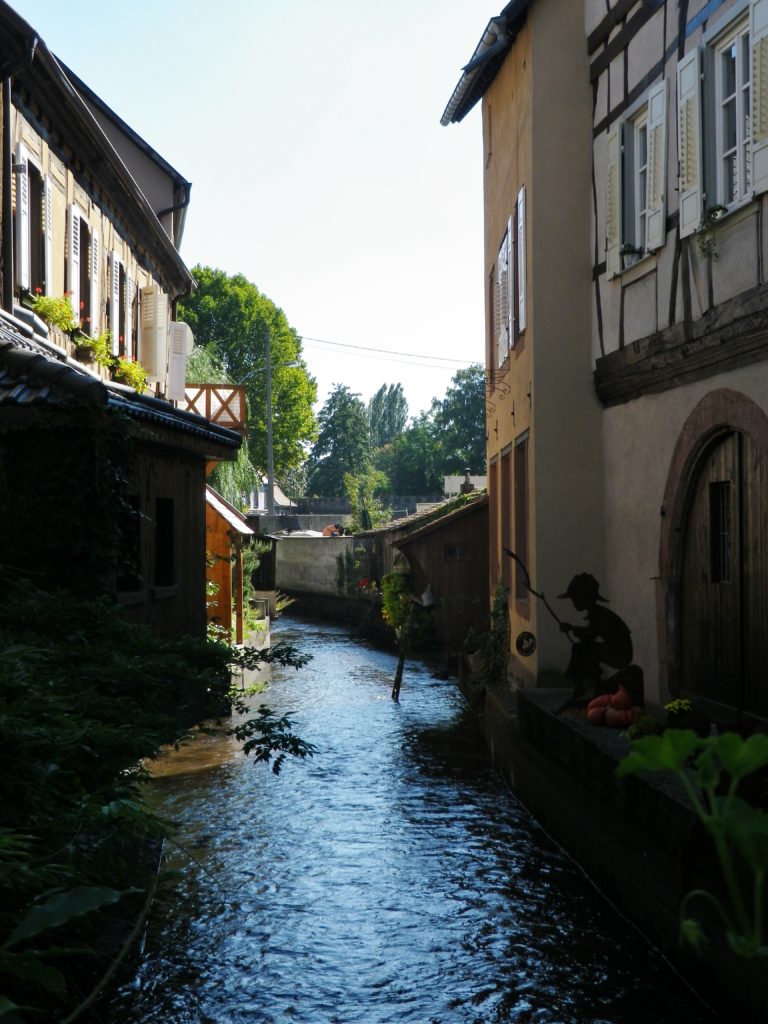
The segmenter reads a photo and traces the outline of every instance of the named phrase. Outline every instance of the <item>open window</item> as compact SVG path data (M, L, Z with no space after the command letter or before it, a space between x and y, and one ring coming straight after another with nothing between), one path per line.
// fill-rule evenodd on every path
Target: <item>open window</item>
M735 16L725 16L705 33L703 45L687 53L678 64L678 124L680 179L680 233L683 238L700 228L705 214L725 212L751 200L754 195L768 190L768 0L749 0L747 7Z
M609 132L606 212L606 262L608 275L614 276L646 254L661 247L666 240L666 160L667 138L667 82L664 78L650 89L646 97L618 124Z

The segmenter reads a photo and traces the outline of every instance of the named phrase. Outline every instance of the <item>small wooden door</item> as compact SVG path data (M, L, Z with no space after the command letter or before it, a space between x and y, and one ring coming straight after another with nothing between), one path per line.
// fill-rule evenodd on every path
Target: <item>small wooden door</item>
M682 689L732 708L768 717L768 461L754 442L747 436L735 431L719 435L704 455L692 488L683 541L680 620Z

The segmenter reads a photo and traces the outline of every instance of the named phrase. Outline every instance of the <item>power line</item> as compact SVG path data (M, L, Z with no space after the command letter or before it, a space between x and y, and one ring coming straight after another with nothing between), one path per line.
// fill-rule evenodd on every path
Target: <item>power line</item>
M301 340L305 341L357 350L364 352L404 357L408 359L417 359L435 362L453 363L460 366L472 365L474 361L470 360L464 360L448 357L431 356L420 353L409 353L392 350L387 350L346 343L336 342L324 339L319 339L304 335ZM429 365L425 363L421 365Z

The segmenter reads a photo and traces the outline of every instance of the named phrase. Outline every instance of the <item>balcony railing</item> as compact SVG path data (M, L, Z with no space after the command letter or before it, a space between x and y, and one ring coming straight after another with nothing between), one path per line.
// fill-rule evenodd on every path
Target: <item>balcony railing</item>
M208 384L185 387L186 409L203 417L218 425L243 433L245 432L247 416L246 401L246 389L242 386Z

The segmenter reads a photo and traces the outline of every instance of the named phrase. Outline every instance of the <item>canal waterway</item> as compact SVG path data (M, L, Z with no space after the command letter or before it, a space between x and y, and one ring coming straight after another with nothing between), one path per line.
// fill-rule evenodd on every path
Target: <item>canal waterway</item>
M189 852L170 851L171 876L161 885L135 977L121 987L110 1006L109 1019L122 1024L456 1024L710 1024L713 1020L669 966L604 900L505 787L490 763L454 681L433 678L427 669L408 663L399 705L389 699L396 658L367 646L339 628L281 619L279 635L298 643L314 659L302 671L276 669L264 699L277 711L292 713L297 733L319 747L313 760L287 763L280 777L242 758L229 740L204 740L166 762L153 786L157 806L179 825L178 841Z

